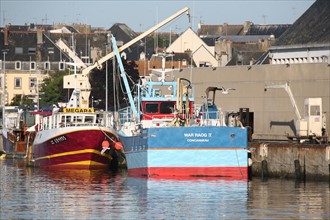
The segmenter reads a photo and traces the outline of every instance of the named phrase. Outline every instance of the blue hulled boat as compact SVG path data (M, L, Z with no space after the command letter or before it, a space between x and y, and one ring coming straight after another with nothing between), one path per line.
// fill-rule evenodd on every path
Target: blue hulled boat
M140 176L166 178L180 178L211 177L231 179L248 179L248 173L248 137L247 128L235 125L240 124L235 114L224 114L213 102L209 102L207 93L205 104L198 106L194 103L192 88L190 81L183 78L167 80L165 65L166 58L174 55L165 53L157 55L162 58L162 66L161 75L153 74L141 80L136 86L137 90L134 97L128 83L116 42L112 36L112 42L129 100L130 106L120 110L120 124L117 131L123 146L127 162L128 174L132 176ZM215 92L215 88L206 90L211 90Z

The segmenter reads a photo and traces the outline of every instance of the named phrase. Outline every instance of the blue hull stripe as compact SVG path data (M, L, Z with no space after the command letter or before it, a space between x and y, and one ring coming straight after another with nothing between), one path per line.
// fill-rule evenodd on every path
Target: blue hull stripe
M247 151L245 150L182 150L160 150L162 151L154 150L150 150L148 151L140 151L138 152L126 153L127 163L128 169L134 168L151 167L247 167Z

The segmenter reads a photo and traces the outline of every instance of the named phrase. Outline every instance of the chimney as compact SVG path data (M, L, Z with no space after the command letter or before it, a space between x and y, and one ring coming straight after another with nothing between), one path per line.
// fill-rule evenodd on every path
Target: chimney
M243 32L244 30L244 35L249 31L250 27L252 24L252 22L250 21L245 21L244 24L244 28Z
M4 29L4 46L8 46L8 33L9 31L7 26L5 26Z
M39 45L43 44L43 30L41 29L37 29L37 45Z
M224 23L223 26L223 31L226 33L223 35L227 36L228 34L228 23Z

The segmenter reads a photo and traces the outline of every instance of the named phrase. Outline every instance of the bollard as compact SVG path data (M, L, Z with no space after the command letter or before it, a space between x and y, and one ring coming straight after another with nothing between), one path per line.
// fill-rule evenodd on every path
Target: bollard
M262 160L261 164L262 166L261 176L262 178L263 179L268 177L268 168L267 161L266 160Z
M306 159L304 155L304 160L303 173L303 177L302 178L305 183L306 181Z
M301 169L299 160L294 160L295 172L296 180L301 180Z

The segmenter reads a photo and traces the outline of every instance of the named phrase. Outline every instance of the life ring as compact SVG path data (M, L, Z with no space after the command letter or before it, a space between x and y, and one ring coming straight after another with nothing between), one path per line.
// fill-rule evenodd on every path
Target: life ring
M122 143L119 141L120 142L115 142L115 145L114 146L116 150L121 150L123 147Z
M109 148L110 144L108 140L104 140L102 143L102 148Z

